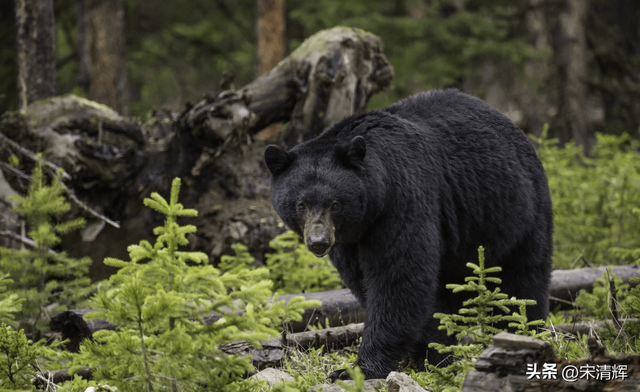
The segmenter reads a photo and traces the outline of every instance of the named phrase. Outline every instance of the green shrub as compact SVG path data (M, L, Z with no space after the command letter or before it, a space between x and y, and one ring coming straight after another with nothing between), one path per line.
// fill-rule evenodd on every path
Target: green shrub
M16 293L6 293L7 286L13 283L8 274L4 275L5 276L0 275L0 322L8 322L14 319L14 313L20 311L22 307L23 298L19 298Z
M162 390L232 390L240 388L235 382L252 369L251 358L224 354L219 345L243 339L258 347L260 341L278 335L277 327L283 320L300 319L304 309L319 305L318 301L304 301L302 297L296 297L285 305L284 301L270 300L272 283L268 279L267 268L249 269L245 268L222 274L208 263L208 257L200 252L180 251L178 247L188 245L187 234L195 232L195 225L180 226L176 220L180 217L194 217L198 212L183 207L177 200L181 181L174 179L169 203L155 192L143 204L167 216L164 225L153 230L157 237L155 244L144 241L128 247L130 262L109 258L104 263L119 268L118 272L110 277L110 288L100 290L90 303L97 312L87 314L88 318L104 318L119 327L117 331L102 330L95 333L93 340L83 342L80 353L74 356L72 370L85 365L90 366L95 381L117 387L119 391ZM219 319L211 324L204 321L213 313L220 315ZM73 381L66 386L68 390L79 390L81 384L74 388Z
M343 287L338 272L325 255L322 259L315 256L301 243L298 235L290 231L275 237L270 243L270 247L276 251L265 255L266 263L269 273L269 279L274 282L274 290L280 294L290 294L323 291L338 289ZM246 246L239 244L233 244L232 248L235 254L231 256L227 255L221 257L221 262L219 266L222 270L234 273L249 267L255 260L248 252Z
M270 246L276 252L266 254L266 265L270 272L270 279L274 281L279 292L285 294L324 291L338 289L343 287L338 272L326 256L319 258L312 254L300 240L299 236L293 232L289 231L276 237L270 242Z
M46 184L42 161L39 159L33 171L27 195L15 197L17 204L14 210L29 222L28 238L33 241L33 249L16 249L0 248L0 275L7 274L12 278L12 282L6 284L9 293L17 294L24 300L21 311L16 313L16 317L28 334L37 339L41 331L48 328L49 314L61 311L76 304L89 296L90 288L90 281L87 275L91 261L88 257L77 259L70 257L64 251L54 251L50 249L60 243L60 235L79 229L85 225L84 219L80 218L64 222L59 221L59 217L71 209L63 194L65 190L61 182L62 170L58 171L52 180L50 186Z
M561 148L556 139L548 139L546 126L540 138L530 137L539 147L538 152L548 177L553 206L555 231L554 238L554 268L568 268L585 263L596 265L621 264L635 262L640 256L640 141L631 139L627 133L620 136L596 134L597 143L587 158L583 152L582 148L571 141Z
M613 275L607 269L602 278L598 278L594 284L592 292L581 290L575 302L580 312L581 317L587 319L606 320L605 328L596 332L599 338L611 353L623 352L630 353L640 353L640 320L640 294L640 278L631 278L631 284L624 283L620 277ZM610 284L613 279L613 286Z
M3 323L0 326L0 391L19 390L23 390L36 391L33 381L35 377L41 369L41 365L48 361L47 358L56 356L56 351L46 345L44 340L34 343L26 337L24 330L17 331ZM53 346L57 345L59 341L54 341Z
M438 343L430 343L428 347L436 349L440 354L450 354L453 359L452 363L445 367L435 367L439 364L428 364L429 373L412 374L422 385L427 385L437 391L451 391L460 389L467 372L473 369L476 358L492 343L492 335L504 331L495 326L499 323L510 323L509 325L517 328L517 333L538 337L546 336L537 333L528 328L538 326L541 321L527 322L524 307L536 304L536 300L509 298L507 294L501 292L499 286L503 280L487 275L502 271L500 267L485 268L484 247L478 247L479 264L467 263L467 267L472 268L474 276L465 277L466 284L448 284L446 287L456 293L463 291L475 293L474 297L463 302L463 306L457 314L434 313L434 318L441 320L439 329L446 330L448 336L454 335L458 341L464 338L470 338L472 343L456 344L449 346ZM520 313L511 313L510 307L520 306ZM487 286L488 282L496 286L492 291Z

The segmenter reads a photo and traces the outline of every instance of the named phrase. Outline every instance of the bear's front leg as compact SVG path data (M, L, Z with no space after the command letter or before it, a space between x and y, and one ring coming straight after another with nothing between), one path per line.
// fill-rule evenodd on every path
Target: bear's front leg
M439 260L435 257L423 259L411 252L420 245L414 245L409 251L393 258L384 257L385 262L370 263L364 272L367 286L367 311L364 334L358 357L358 363L367 378L384 378L392 371L397 370L398 362L415 348L416 344L421 343L424 332L436 307L434 303L436 296L438 271L435 263L429 263L428 260Z

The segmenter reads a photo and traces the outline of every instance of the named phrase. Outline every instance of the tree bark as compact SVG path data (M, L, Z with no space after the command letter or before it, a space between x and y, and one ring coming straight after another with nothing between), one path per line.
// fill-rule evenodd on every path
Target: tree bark
M284 0L257 0L257 16L256 25L257 53L256 76L262 75L274 68L284 57L285 51L285 4ZM262 140L277 140L277 135L282 131L282 124L279 122L268 125L261 133Z
M282 143L291 146L316 136L329 126L354 113L365 110L369 97L389 85L394 73L382 52L382 43L379 38L369 33L355 29L338 27L322 31L309 38L289 56L270 71L238 91L228 90L200 102L181 117L182 127L191 131L196 138L211 146L226 146L231 142L245 142L247 134L252 135L274 122L289 121L289 126L284 132Z
M525 64L524 71L527 78L523 81L516 78L516 89L524 119L524 130L539 137L545 124L549 122L549 112L551 108L549 97L550 92L548 88L549 68L547 59L532 59ZM549 32L544 9L544 0L528 0L528 8L525 15L525 24L528 41L538 53L552 52L548 36Z
M573 140L579 145L589 147L589 131L586 120L587 102L587 65L588 61L585 32L587 11L590 3L583 0L564 0L559 16L559 39L558 68L560 85L559 98L559 115L563 123L563 129L560 138L561 144Z
M77 0L78 28L79 82L90 99L104 104L124 115L129 115L129 102L125 56L124 13L123 0Z
M285 4L284 0L257 0L257 21L256 25L257 45L257 77L267 72L277 65L284 57L285 51Z
M24 109L32 102L54 96L56 92L55 43L54 9L53 0L16 0L15 6L17 29L16 45L17 49L19 108Z

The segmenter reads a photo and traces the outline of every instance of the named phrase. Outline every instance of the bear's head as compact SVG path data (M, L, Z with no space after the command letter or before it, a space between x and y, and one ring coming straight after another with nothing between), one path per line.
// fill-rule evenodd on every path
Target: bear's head
M319 257L326 255L335 244L356 242L362 234L367 202L367 194L365 184L365 165L366 145L363 137L357 136L344 145L334 141L316 139L295 147L290 152L271 144L265 151L265 162L273 177L271 189L272 201L275 209L288 227L302 237L307 248L315 255Z

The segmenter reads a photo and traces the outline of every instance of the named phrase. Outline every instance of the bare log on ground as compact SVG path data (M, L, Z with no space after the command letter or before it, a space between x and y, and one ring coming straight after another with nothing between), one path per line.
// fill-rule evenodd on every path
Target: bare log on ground
M342 289L324 292L284 295L278 297L278 300L288 301L295 296L302 296L307 300L320 300L323 304L315 309L306 309L301 321L287 324L286 329L291 332L298 332L305 331L309 325L314 326L321 324L325 327L333 327L364 322L365 313L348 289ZM87 338L91 338L94 332L104 329L115 330L116 326L104 320L85 320L83 315L96 310L90 309L75 309L63 312L53 317L50 322L50 330L61 333L63 339L70 339L66 349L77 353L81 341ZM204 319L206 323L210 324L220 319L221 315L214 314Z
M608 267L585 268L572 270L553 270L549 293L550 295L550 308L552 309L558 306L565 308L571 307L571 305L582 289L591 292L593 284L597 279L602 277ZM628 266L614 266L610 267L613 274L621 277L624 282L628 283L631 277L640 277L640 265L630 265Z
M365 321L365 313L355 298L348 289L311 293L284 295L277 298L287 301L296 296L303 296L306 300L317 299L323 303L319 308L306 310L301 321L287 324L286 329L291 332L299 332L306 331L308 326L315 326L321 323L325 328L343 326L356 323L361 323ZM53 331L61 332L63 337L71 340L70 347L75 348L79 346L81 340L89 336L98 329L116 329L105 320L85 321L83 316L93 309L82 309L66 311L52 318L50 326ZM581 288L591 292L593 284L606 268L585 268L577 270L557 270L552 272L552 279L550 293L553 298L563 296L570 299L574 298ZM622 277L623 281L628 282L631 277L640 276L640 266L612 266L612 273ZM589 331L590 326L571 324L575 327L565 326L556 326L559 330L570 333ZM214 314L207 318L205 322L212 323L219 319L220 315ZM560 303L551 298L550 303L552 307L557 303L566 305L564 301ZM90 331L82 334L78 331ZM596 329L602 328L601 324Z
M364 329L364 322L348 325L317 330L306 331L292 334L284 334L282 339L285 346L306 350L306 349L323 347L327 349L337 349L350 346L358 342L363 335Z
M307 350L311 348L339 349L350 346L358 342L362 336L364 329L363 323L349 325L282 335L281 339L272 339L262 343L262 348L256 348L247 342L243 341L235 342L221 346L220 349L227 354L237 354L241 356L251 355L253 366L259 370L269 366L275 366L279 365L284 357L286 347L298 350Z

